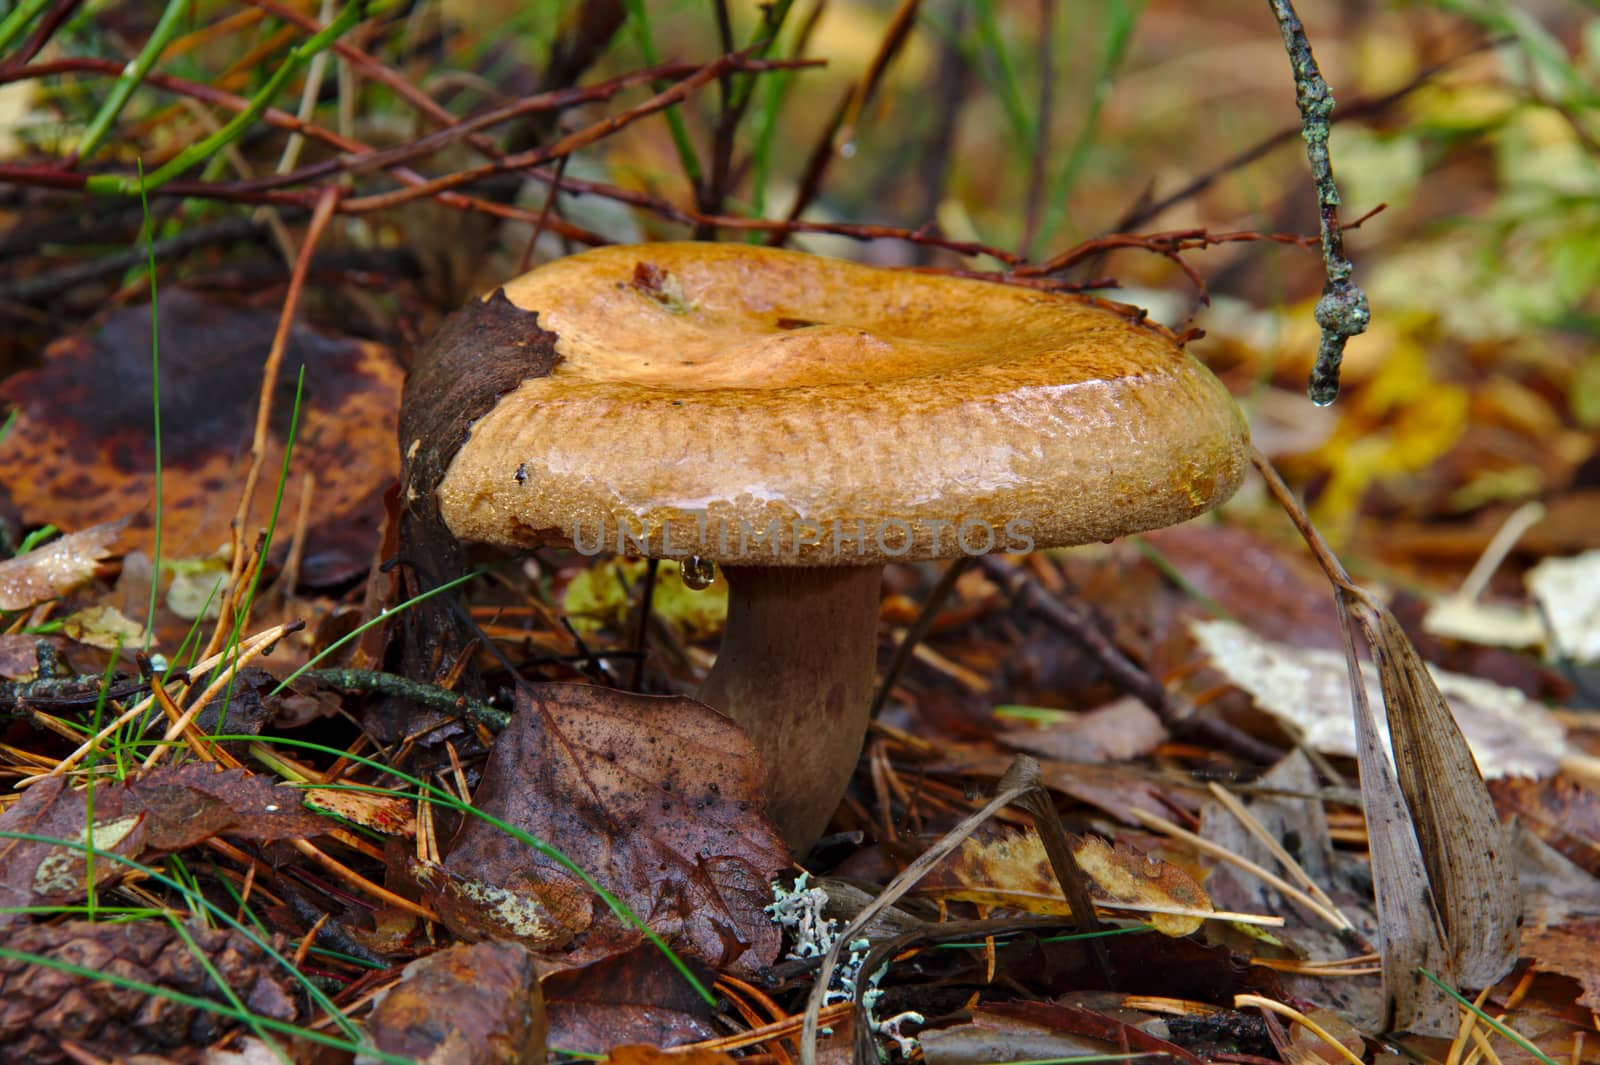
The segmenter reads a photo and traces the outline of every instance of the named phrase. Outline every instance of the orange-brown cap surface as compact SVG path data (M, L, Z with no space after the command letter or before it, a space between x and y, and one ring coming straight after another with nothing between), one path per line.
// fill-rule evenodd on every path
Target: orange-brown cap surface
M1246 424L1224 387L1166 334L1088 299L939 275L883 269L809 255L736 244L678 243L601 248L546 265L503 286L511 305L537 313L537 329L556 355L477 418L437 486L439 511L456 538L518 549L563 542L584 550L701 558L736 565L856 565L1085 543L1181 522L1229 498L1248 464ZM451 375L471 374L476 344L504 344L458 328L443 357Z

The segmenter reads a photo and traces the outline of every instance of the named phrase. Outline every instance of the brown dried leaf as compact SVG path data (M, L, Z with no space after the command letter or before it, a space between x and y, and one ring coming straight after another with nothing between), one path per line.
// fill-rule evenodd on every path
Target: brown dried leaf
M1492 985L1512 969L1517 959L1521 896L1508 845L1473 754L1425 664L1391 613L1371 602L1357 602L1352 608L1373 650L1383 692L1399 784L1409 806L1421 852L1443 923L1457 978L1470 989Z
M1514 815L1519 823L1572 862L1593 875L1600 876L1600 791L1580 779L1563 774L1543 780L1503 779L1489 782L1490 791L1501 814L1508 817Z
M43 642L51 644L52 649L59 652L64 643L60 638L52 639L31 634L17 633L0 634L0 678L14 681L35 679L38 675L38 643Z
M190 763L177 767L163 767L129 780L125 785L97 788L95 800L96 817L137 812L145 815L150 848L163 851L180 850L217 834L261 842L314 836L331 830L336 824L304 808L301 789L274 784L271 779L242 769L218 769L206 763Z
M85 894L88 876L85 853L45 842L0 838L0 907L9 908L63 904L78 901ZM63 778L51 777L34 786L0 816L0 830L65 840L80 844L86 843L84 795L68 788ZM137 815L125 820L119 813L108 816L97 809L93 835L95 849L127 857L134 857L145 848L145 832ZM95 863L94 880L99 885L121 876L127 869L121 862L103 858ZM22 914L0 912L0 929L26 919Z
M94 848L133 859L148 851L176 851L221 833L261 841L317 835L333 824L303 809L298 790L274 786L270 781L240 769L217 771L209 764L193 763L178 768L162 768L122 784L102 784L94 790ZM31 906L69 902L84 897L87 885L87 861L82 852L39 841L0 839L0 906ZM0 830L84 843L88 804L86 793L66 787L65 777L48 777L32 787L0 817ZM95 862L96 884L121 875L127 867L111 859ZM15 919L0 914L0 928Z
M414 803L404 799L367 792L327 788L308 787L302 790L303 798L312 808L330 813L384 835L414 838L416 833Z
M546 1031L543 998L528 951L516 943L483 943L454 946L411 962L403 970L401 980L379 999L366 1025L379 1051L408 1057L423 1065L450 1065L469 1061L478 1065L541 1065L545 1059Z
M627 1045L614 1047L601 1065L735 1065L735 1060L724 1052L695 1049L667 1052L657 1047L645 1045Z
M151 318L148 306L110 312L91 334L75 334L49 346L43 366L14 375L0 385L0 402L18 408L18 420L0 445L0 486L28 521L76 529L135 514L122 543L147 553L153 546L154 453L151 426ZM315 508L310 517L300 575L313 586L347 579L367 569L383 513L381 493L397 472L395 429L402 374L393 357L380 346L297 327L292 331L277 388L264 468L273 472L281 466L299 367L305 365L305 385L294 447L294 463L279 522L291 529L297 521L301 477L313 476ZM163 554L170 558L203 558L230 541L230 527L253 433L262 364L278 324L276 312L231 307L174 287L162 292L159 319L162 380ZM276 476L261 476L250 513L253 527L267 524L278 485Z
M559 973L545 979L544 990L549 1012L550 1044L571 1050L602 1054L628 1044L667 1048L720 1035L714 1012L689 986L658 950L646 944L624 954L580 970ZM641 1054L646 1047L634 1046Z
M985 842L968 839L959 850L924 882L928 889L942 897L1008 907L1046 915L1070 916L1070 909L1055 878L1040 835L1031 831ZM1208 895L1186 871L1122 843L1110 845L1096 835L1070 836L1074 855L1091 882L1091 894L1097 901L1204 910L1213 909ZM1186 936L1200 928L1202 917L1155 913L1146 915L1156 929L1170 936Z
M1600 1013L1600 916L1553 927L1533 929L1523 933L1523 952L1533 960L1534 968L1544 972L1558 973L1576 980L1583 988L1583 993L1577 1000L1577 1006Z
M512 939L543 955L563 949L593 924L595 901L585 887L564 881L545 881L515 873L507 876L504 884L492 884L467 873L458 873L440 864L410 860L408 872L445 924L459 935L474 939L486 937ZM579 965L632 945L641 937L621 935L625 942L620 948L609 938L599 948L567 961Z
M1136 697L1124 696L1098 708L1075 715L1060 723L1042 727L1025 727L1008 728L1000 732L998 738L1009 747L1043 757L1066 761L1100 764L1126 761L1148 754L1170 738L1158 716Z
M92 577L99 563L111 553L111 547L127 524L125 520L104 523L63 536L16 558L0 561L0 610L21 610L62 595Z
M647 697L598 687L552 684L518 690L514 720L495 742L474 800L478 807L562 851L662 935L715 966L754 971L775 959L781 937L763 909L771 900L770 881L788 862L787 850L764 814L760 761L744 732L716 711L691 699ZM469 818L452 843L446 864L455 877L547 899L551 890L588 893L582 882L556 860L532 851L485 820ZM591 957L631 946L638 934L608 910L597 908L593 926L579 930L574 950Z

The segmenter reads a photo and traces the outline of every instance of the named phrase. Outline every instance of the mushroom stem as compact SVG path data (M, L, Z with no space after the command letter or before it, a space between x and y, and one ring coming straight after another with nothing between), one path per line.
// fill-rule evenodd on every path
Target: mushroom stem
M876 640L882 567L795 568L724 566L729 592L727 624L717 660L701 689L699 698L736 720L754 742L766 769L768 813L795 854L802 857L823 831L846 789L867 732L876 664Z

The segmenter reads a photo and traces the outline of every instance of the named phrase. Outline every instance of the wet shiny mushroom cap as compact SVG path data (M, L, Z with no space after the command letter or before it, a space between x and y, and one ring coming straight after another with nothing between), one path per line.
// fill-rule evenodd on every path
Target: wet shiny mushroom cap
M536 318L557 359L506 392L473 425L438 486L439 512L457 539L517 548L556 544L642 555L688 555L732 565L856 565L1085 543L1181 522L1228 499L1248 466L1247 426L1223 386L1167 334L1094 300L947 276L878 268L794 252L732 244L673 243L600 248L543 266L504 285L504 298ZM458 329L454 345L503 343ZM472 351L443 353L469 373Z

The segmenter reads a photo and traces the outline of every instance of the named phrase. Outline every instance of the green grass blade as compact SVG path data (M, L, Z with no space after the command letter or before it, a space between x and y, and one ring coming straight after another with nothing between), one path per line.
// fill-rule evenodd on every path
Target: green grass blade
M299 972L289 959L273 947L269 941L213 903L202 894L189 894L182 883L152 867L125 856L108 851L100 853L101 857L140 872L149 879L186 898L193 908L202 909L242 935L278 964L298 982L310 999L344 1030L350 1039L360 1041L361 1031L318 986ZM42 843L82 853L88 850L85 844L62 838L29 833L0 830L0 839Z
M1112 80L1124 59L1145 0L1114 0L1105 7L1109 22L1102 44L1093 90L1079 129L1062 170L1058 175L1049 195L1041 235L1047 239L1060 228L1066 213L1066 205L1088 159L1098 136L1100 116L1111 92Z
M48 957L0 947L0 958L38 966L166 1000L246 1023L254 1022L264 1028L311 1042L351 1052L358 1052L373 1060L392 1065L415 1065L414 1058L383 1052L356 1038L344 1039L275 1019L257 1016L196 996L125 977L107 970L95 969Z
M665 110L664 115L685 176L692 186L698 187L702 179L703 169L678 105L674 104ZM624 7L636 42L646 66L659 66L660 60L654 41L644 0L624 0ZM657 86L658 91L664 86Z
M1035 119L1025 103L1011 56L1000 30L994 0L975 0L972 8L976 15L975 24L980 52L988 57L990 63L980 64L989 74L990 84L999 97L1015 137L1020 144L1031 145L1035 143Z
M216 132L182 150L171 160L143 180L143 189L157 189L194 166L210 159L241 136L267 109L293 75L313 56L329 47L379 6L358 1L345 6L337 17L322 30L293 49L260 89L251 98L247 107L235 115ZM119 175L94 175L87 179L84 189L92 193L104 195L133 195L140 191L141 183Z
M155 488L154 537L150 594L145 627L144 651L148 653L152 643L157 599L161 570L163 522L163 471L160 398L159 387L159 316L157 275L153 241L154 237L141 159L138 165L139 190L146 244L150 290L152 363L152 403Z
M168 913L166 917L171 927L184 942L190 953L207 973L220 992L228 1001L229 1005L243 1017L244 1022L262 1043L270 1049L283 1065L293 1065L292 1061L284 1050L268 1034L259 1017L251 1013L209 958L196 942L175 914Z
M24 0L0 22L0 53L9 47L13 41L25 31L35 18L48 4L50 0Z
M188 0L169 0L145 45L132 63L125 67L109 91L103 104L90 123L77 147L78 159L87 159L99 148L109 134L134 91L142 82L176 33L180 19L190 6Z
M444 583L403 602L391 610L387 609L334 642L282 680L267 694L269 698L278 694L296 679L315 666L323 659L370 628L389 619L395 614L433 596L461 585L487 571L487 569L479 569Z
M1472 1012L1481 1022L1509 1040L1534 1057L1544 1065L1558 1065L1560 1064L1541 1051L1528 1039L1486 1013L1475 1004L1427 969L1419 969L1422 975L1439 987L1462 1006Z

